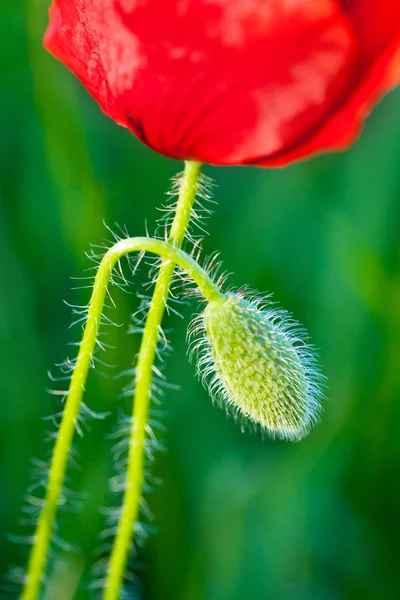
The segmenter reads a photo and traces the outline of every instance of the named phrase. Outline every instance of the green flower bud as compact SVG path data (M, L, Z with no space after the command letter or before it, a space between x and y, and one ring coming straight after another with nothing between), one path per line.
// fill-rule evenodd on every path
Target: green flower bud
M304 436L317 417L320 406L321 390L321 376L318 371L312 351L305 343L297 325L292 321L286 311L274 309L270 300L262 309L260 300L250 301L237 294L228 293L210 302L198 318L194 330L203 330L203 336L196 348L200 350L198 362L198 373L207 381L212 396L222 400L232 413L242 415L274 436L295 440Z

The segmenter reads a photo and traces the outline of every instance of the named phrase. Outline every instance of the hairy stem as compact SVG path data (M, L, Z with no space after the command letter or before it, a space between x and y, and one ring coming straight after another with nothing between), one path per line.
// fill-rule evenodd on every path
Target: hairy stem
M80 410L83 393L95 346L105 298L106 291L113 264L111 256L106 256L96 275L88 316L75 367L73 372L60 426L57 436L52 457L45 496L34 536L34 541L28 565L24 588L20 600L36 600L39 595L45 572L51 540L54 528L57 511L64 483L68 460Z
M51 539L54 530L56 515L63 488L68 461L89 369L93 359L107 288L113 268L119 259L130 252L149 252L162 256L163 291L168 283L165 273L169 273L168 288L175 264L185 270L198 286L207 300L211 300L219 295L219 290L206 273L192 258L170 243L141 237L122 240L113 246L106 254L102 260L96 275L83 336L73 372L52 457L45 496L34 536L34 541L28 565L24 588L20 600L37 600L40 593L46 567ZM199 166L189 165L186 174L187 200L191 202L195 192L195 173L199 173ZM187 223L189 219L186 203L180 197L180 202L186 206L180 211ZM132 434L135 448L139 448L138 454L142 454L144 448L137 446L136 429ZM164 309L166 296L160 295L154 297L162 300ZM143 433L141 439L144 443L144 430L146 423L142 418ZM150 368L149 384L150 386L152 362ZM139 480L134 472L135 484ZM153 326L156 321L153 310ZM162 311L157 313L161 321ZM118 598L119 590L112 598ZM174 229L183 232L182 227ZM135 414L138 407L135 402ZM131 452L131 456L135 455L136 461L136 453ZM156 335L154 344L158 343Z
M123 581L135 526L137 522L142 492L144 473L144 452L150 400L150 392L154 362L161 324L167 301L175 265L170 261L163 260L159 272L150 306L142 340L137 364L132 424L130 434L126 485L117 532L113 545L107 573L103 600L118 600L121 594ZM186 234L199 183L201 167L200 163L186 162L174 219L171 228L168 241L177 248L181 246Z

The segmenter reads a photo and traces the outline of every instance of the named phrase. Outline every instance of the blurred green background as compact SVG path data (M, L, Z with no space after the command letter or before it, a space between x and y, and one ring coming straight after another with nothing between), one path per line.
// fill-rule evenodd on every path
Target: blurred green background
M167 368L168 378L182 389L168 392L163 403L166 452L159 454L152 473L163 481L148 498L156 529L138 555L138 597L148 600L300 600L389 599L398 597L400 517L400 89L385 98L369 120L362 137L348 153L325 156L281 170L207 168L206 173L215 180L217 204L204 245L206 253L219 249L232 283L270 292L305 325L319 351L328 386L323 422L299 445L269 441L242 431L221 411L213 407L186 358L185 328L196 305L183 306L184 320L172 316L167 325L174 349ZM41 46L48 1L2 0L0 10L0 495L0 566L25 564L26 545L9 543L5 535L31 533L19 523L24 493L29 488L30 457L44 458L51 448L46 438L51 425L42 418L58 409L56 398L46 393L48 369L75 351L65 343L78 340L79 329L67 329L72 317L63 300L84 305L90 290L71 290L91 264L83 253L109 235L101 223L126 225L131 236L153 230L172 175L182 166L150 151L104 116L68 70L45 53ZM90 433L78 443L80 469L72 473L72 487L90 495L81 511L61 517L59 535L77 548L66 555L65 598L72 598L76 577L87 582L98 535L105 523L97 507L111 503L106 482L112 471L108 433L119 411L130 403L119 396L125 381L112 376L130 366L140 340L126 334L131 314L139 305L135 294L116 293L117 308L111 316L126 326L110 330L109 338L118 348L109 352L108 362L119 365L106 379L92 372L86 400L91 409L113 413L103 422L92 423ZM75 597L88 599L93 595L83 588ZM145 282L146 270L142 269L136 283ZM65 597L55 592L46 595L51 600Z

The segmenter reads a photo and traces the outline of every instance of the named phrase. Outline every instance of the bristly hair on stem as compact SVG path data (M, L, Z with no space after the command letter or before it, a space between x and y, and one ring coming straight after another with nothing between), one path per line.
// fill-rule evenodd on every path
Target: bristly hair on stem
M91 299L88 306L74 307L75 323L84 326L77 358L64 363L62 380L70 383L67 390L54 392L65 400L64 410L54 418L60 422L50 463L46 464L41 484L45 489L44 499L37 502L37 523L21 600L38 600L47 570L51 543L59 543L55 533L57 511L64 501L66 472L71 453L75 431L80 434L82 417L101 418L84 405L82 400L89 369L99 362L94 350L107 347L99 338L109 282L126 290L128 283L119 260L131 253L138 253L138 259L132 268L133 274L146 252L162 258L152 298L141 307L135 327L144 333L134 371L134 386L125 388L123 393L134 396L132 416L122 416L112 452L117 469L112 479L112 488L122 495L121 507L108 511L108 526L102 537L110 557L98 563L92 588L100 591L104 600L118 600L125 594L124 585L128 579L127 568L134 541L140 544L145 537L147 527L139 518L149 521L152 517L142 494L155 483L145 469L160 446L156 432L158 421L151 405L167 384L156 362L160 346L168 347L161 325L176 267L181 285L188 279L195 283L207 305L191 330L200 334L200 343L194 346L199 355L198 371L209 383L210 394L222 400L228 410L275 436L293 440L301 439L317 419L320 407L322 378L316 364L314 349L306 344L304 334L286 312L273 307L269 299L250 299L240 291L222 293L221 288L226 276L221 274L217 255L212 256L203 269L196 258L200 244L193 237L191 255L181 249L194 209L195 199L199 189L207 201L209 183L201 184L201 164L188 162L179 184L179 193L173 220L166 239L143 237L134 238L115 236L116 242L102 257L94 278ZM93 252L91 258L97 262L100 257Z
M76 322L84 324L84 331L77 358L66 364L66 378L71 377L68 390L59 392L66 400L49 467L44 499L39 502L39 513L22 594L22 600L36 600L40 594L48 564L51 541L55 539L54 532L58 507L61 503L66 473L75 431L79 431L79 421L84 390L89 369L95 362L95 347L105 348L98 337L109 282L115 266L123 256L130 252L150 252L161 255L163 259L146 323L136 373L134 413L129 425L129 442L126 483L122 509L111 554L104 597L110 599L120 597L133 532L141 500L144 472L144 457L148 446L147 437L152 435L148 422L149 404L154 377L153 371L162 318L176 264L188 272L202 289L205 296L211 298L219 294L218 289L207 275L191 257L179 250L189 225L195 198L199 188L201 164L188 162L181 180L176 212L167 241L144 238L130 238L118 241L104 256L94 278L92 295L89 306L76 309ZM115 280L124 288L127 283L121 269Z
M163 317L169 294L175 268L175 263L163 258L157 277L144 328L136 369L134 400L129 442L125 487L120 515L105 578L104 600L116 600L120 597L131 547L132 538L138 518L145 472L145 442L147 435L146 428L148 423L153 375L153 370ZM179 183L179 192L173 219L169 230L166 234L167 243L175 247L181 247L187 234L200 184L201 164L186 161L184 171Z

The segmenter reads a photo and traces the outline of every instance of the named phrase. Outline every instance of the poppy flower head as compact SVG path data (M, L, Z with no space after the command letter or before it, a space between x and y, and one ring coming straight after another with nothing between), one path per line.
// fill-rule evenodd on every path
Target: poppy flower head
M106 113L152 148L171 157L225 165L234 164L283 165L321 151L345 147L354 139L374 102L400 79L400 9L396 0L54 0L50 13L50 23L45 36L45 46L74 72Z

